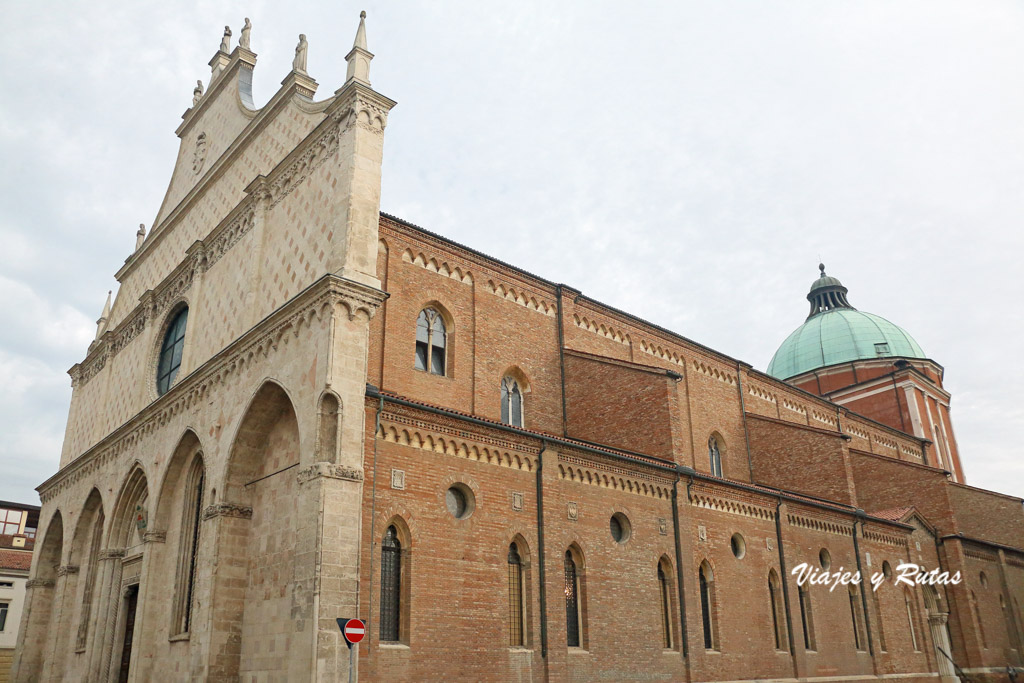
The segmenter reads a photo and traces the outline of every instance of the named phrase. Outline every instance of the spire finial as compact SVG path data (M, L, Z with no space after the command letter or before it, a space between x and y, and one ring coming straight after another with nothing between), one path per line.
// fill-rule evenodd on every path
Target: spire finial
M369 52L366 35L365 22L366 12L361 10L359 24L352 49L345 58L348 64L346 82L356 80L366 85L370 85L369 76L369 69L373 54Z
M820 276L823 277L825 276L825 266L824 264L820 262L818 266L820 272Z
M98 340L105 330L106 332L107 322L110 316L111 298L112 291L108 290L108 294L100 317L97 321L97 328L96 339Z

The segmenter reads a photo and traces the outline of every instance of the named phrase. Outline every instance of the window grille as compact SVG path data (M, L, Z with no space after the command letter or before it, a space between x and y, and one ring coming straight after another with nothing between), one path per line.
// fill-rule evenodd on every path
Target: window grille
M387 530L382 544L381 559L381 592L380 615L380 640L385 641L400 641L401 558L401 544L397 537L397 529L392 525Z
M508 561L508 589L509 611L509 645L515 647L521 647L525 645L524 632L524 600L522 564L517 545L513 543L509 546Z
M565 554L565 585L566 607L567 643L568 647L580 647L580 640L579 607L578 602L578 580L575 562L569 550Z

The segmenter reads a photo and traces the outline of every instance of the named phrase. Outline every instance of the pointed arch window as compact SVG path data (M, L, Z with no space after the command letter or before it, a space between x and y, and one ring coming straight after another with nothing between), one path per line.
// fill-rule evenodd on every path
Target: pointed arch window
M978 631L982 646L982 648L987 649L987 641L983 622L981 616L977 598L974 591L969 591L969 599L972 610L974 613L974 617L978 625Z
M186 478L185 495L182 507L183 513L180 533L175 612L175 634L184 634L190 631L195 584L205 473L201 457L197 455Z
M699 583L702 623L703 639L705 649L718 649L714 609L715 605L714 594L714 582L713 573L709 565L705 562L699 567Z
M670 594L670 590L667 576L663 566L659 564L657 573L660 595L661 627L662 633L662 644L664 649L670 649L673 647L671 629Z
M395 642L400 640L401 575L401 545L396 527L392 525L386 530L381 549L381 586L380 609L380 637L381 641Z
M801 621L805 650L816 650L812 607L808 590L806 584L799 587L798 593L801 616Z
M446 374L446 359L447 331L441 314L435 308L424 308L417 317L415 367L419 370L442 376Z
M167 392L174 381L181 365L188 314L188 308L184 307L174 317L168 327L162 343L159 358L157 376L157 386L158 394L162 395Z
M708 447L710 466L710 471L712 475L719 477L723 476L721 453L720 446L718 440L715 436L710 436L708 443Z
M783 615L782 593L779 579L777 574L773 569L769 572L768 581L768 588L774 640L774 646L776 650L782 650L786 649L786 635L782 619Z
M521 557L516 542L509 545L508 559L508 591L509 613L509 646L514 647L521 647L525 646L524 626L525 622L525 607L523 586L524 582Z
M501 386L501 410L502 422L514 426L519 427L523 427L523 394L516 379L510 376L507 376L502 379Z
M859 598L859 593L854 585L850 585L848 589L848 595L854 639L855 649L859 651L864 649L863 639L863 635L861 631L863 621L861 611L861 606Z
M579 595L579 580L576 563L571 551L566 551L564 561L565 592L567 638L567 646L572 647L581 647L581 627Z

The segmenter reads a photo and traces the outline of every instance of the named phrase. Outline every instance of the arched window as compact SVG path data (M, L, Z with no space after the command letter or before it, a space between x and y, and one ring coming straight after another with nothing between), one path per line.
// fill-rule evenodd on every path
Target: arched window
M576 563L571 551L566 551L564 562L566 608L567 642L568 647L581 647L581 624L579 604L579 582Z
M714 435L709 438L708 444L710 467L711 474L715 476L722 477L722 465L720 448L718 440Z
M508 592L509 614L509 645L513 647L523 647L525 643L524 631L525 615L524 591L523 586L524 582L521 557L516 542L509 545L508 558Z
M801 614L801 619L805 649L815 651L815 638L812 607L808 590L806 584L799 587L798 595Z
M167 328L162 344L159 357L157 376L157 386L158 394L162 395L167 392L173 383L180 368L189 308L185 307L176 314Z
M659 583L662 633L662 643L664 649L672 649L670 597L668 578L662 564L659 564L657 571L658 585Z
M396 527L392 525L387 528L382 544L381 557L380 637L381 641L400 641L401 560L401 546Z
M180 532L175 611L175 634L184 634L190 631L198 551L201 516L203 501L204 469L201 457L197 456L194 460L186 479L185 492L182 508L182 520Z
M860 650L864 649L863 641L862 626L863 621L859 594L855 585L851 584L848 588L848 596L853 630L855 649Z
M702 620L703 640L705 649L718 649L715 634L716 628L714 610L714 584L713 573L709 565L705 562L699 567L699 583Z
M768 582L768 586L774 641L774 646L776 650L784 650L786 645L786 635L783 622L783 610L782 595L780 583L777 573L773 569L769 571Z
M502 422L514 426L519 427L523 427L523 395L518 383L512 376L507 376L502 379L501 386L501 410Z
M419 370L442 376L446 374L446 330L444 322L439 312L433 308L426 308L421 311L417 320L415 368Z

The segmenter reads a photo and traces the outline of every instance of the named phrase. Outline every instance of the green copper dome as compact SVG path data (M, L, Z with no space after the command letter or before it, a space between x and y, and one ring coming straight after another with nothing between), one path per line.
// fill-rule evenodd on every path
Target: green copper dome
M805 323L788 336L776 352L767 369L768 374L780 379L787 379L811 370L845 362L883 357L927 358L922 349L906 331L881 317L854 309L846 299L847 290L836 278L825 276L823 265L819 265L821 276L813 285L807 297L811 304L811 311Z

